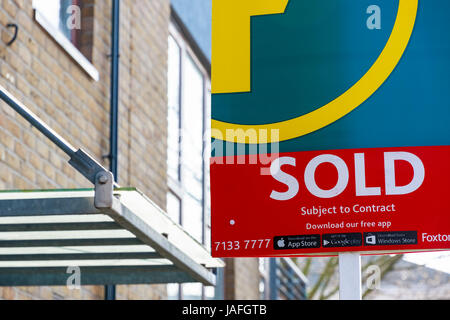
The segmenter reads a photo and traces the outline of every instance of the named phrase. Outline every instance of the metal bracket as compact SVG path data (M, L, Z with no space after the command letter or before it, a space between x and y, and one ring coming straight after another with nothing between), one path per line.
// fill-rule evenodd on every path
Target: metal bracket
M81 148L73 154L69 162L69 164L73 167L95 185L95 193L94 204L97 209L104 209L111 208L113 203L113 189L115 184L114 180L114 176L111 172L107 170L83 150Z
M106 169L83 150L79 148L79 150L72 154L71 158L68 163L78 171L91 182L96 185L96 179L98 174L102 172L109 172Z
M95 180L95 189L94 206L98 209L107 209L112 208L113 204L113 195L114 177L112 173L108 171L104 171L98 173Z

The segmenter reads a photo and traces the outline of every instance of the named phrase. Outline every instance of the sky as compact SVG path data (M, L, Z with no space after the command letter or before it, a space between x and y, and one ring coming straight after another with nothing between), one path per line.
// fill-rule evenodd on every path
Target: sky
M420 265L424 265L430 268L440 271L445 272L450 274L450 251L443 251L441 252L419 253L409 254L405 255L404 260L415 263Z

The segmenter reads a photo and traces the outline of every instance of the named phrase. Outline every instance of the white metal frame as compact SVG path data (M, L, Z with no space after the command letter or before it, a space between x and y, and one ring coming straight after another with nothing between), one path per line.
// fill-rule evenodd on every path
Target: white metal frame
M175 222L149 199L135 189L115 189L112 208L99 209L94 206L95 190L77 190L0 192L0 286L65 285L68 277L66 271L68 267L76 266L81 269L81 285L88 285L201 282L206 285L215 285L215 276L209 269L223 266L223 262L210 256L203 246L190 236Z
M339 294L340 300L362 300L361 275L361 256L359 252L346 252L344 253L339 253Z

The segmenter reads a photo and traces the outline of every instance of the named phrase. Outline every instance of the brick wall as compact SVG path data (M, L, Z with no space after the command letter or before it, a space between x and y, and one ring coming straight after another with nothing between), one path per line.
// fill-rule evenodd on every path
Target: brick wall
M123 121L120 126L120 142L119 147L122 151L119 155L119 183L139 188L157 204L165 208L167 188L166 144L167 136L167 75L168 29L170 13L169 1L163 0L152 1L142 0L134 1L130 0L122 3L121 10L121 28L120 109L120 117ZM148 286L117 286L117 299L133 299L144 296L149 299L154 299L165 297L165 286L153 286L150 291Z
M109 166L103 156L109 152L109 94L111 10L110 1L89 0L83 10L90 17L81 26L92 31L86 35L81 49L100 73L100 80L95 83L35 20L30 0L0 0L0 84L8 90L59 133L76 147L82 147L104 165ZM119 165L119 183L124 186L136 186L164 208L166 191L166 125L167 40L170 11L169 0L121 0L121 23ZM0 189L75 188L92 186L85 179L67 164L67 157L17 115L1 101L0 111ZM103 299L103 287L85 287L80 291L71 291L65 288L34 287L30 288L0 288L0 299ZM165 297L165 286L119 286L117 292L119 299L156 299ZM5 43L12 37L12 32L5 27L10 22L18 23L20 30L16 42L8 48Z
M83 15L80 50L93 64L100 73L100 80L96 83L83 70L54 40L35 20L30 0L0 0L0 83L16 97L77 148L81 146L105 166L109 165L103 156L109 153L110 58L111 1L84 0L82 6ZM121 0L119 135L119 184L139 188L160 206L165 209L167 186L166 168L167 104L167 42L170 11L169 0ZM38 189L91 187L90 183L67 164L67 157L1 101L0 103L0 189ZM258 299L259 276L257 259L227 259L225 299ZM96 286L71 291L64 287L0 288L0 299L104 299L103 287ZM160 299L166 296L165 286L121 286L117 287L117 299ZM20 29L16 42L10 47L5 46L13 34L5 25L12 22L18 24Z
M226 259L225 276L225 282L224 287L226 300L256 300L260 299L259 292L259 268L258 259L254 258L239 258L235 259Z

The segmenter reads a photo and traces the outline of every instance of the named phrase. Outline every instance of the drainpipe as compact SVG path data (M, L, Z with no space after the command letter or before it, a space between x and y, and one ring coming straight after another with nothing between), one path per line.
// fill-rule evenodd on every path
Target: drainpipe
M112 42L111 65L111 77L110 126L110 152L109 156L110 164L110 170L113 174L115 178L115 182L117 182L118 172L118 119L119 87L119 44L120 22L120 0L112 0L112 31L111 36ZM115 285L107 285L105 288L105 300L116 300L116 289Z

